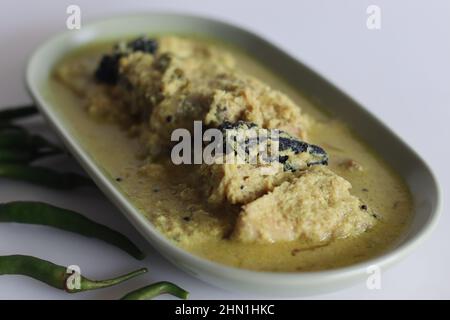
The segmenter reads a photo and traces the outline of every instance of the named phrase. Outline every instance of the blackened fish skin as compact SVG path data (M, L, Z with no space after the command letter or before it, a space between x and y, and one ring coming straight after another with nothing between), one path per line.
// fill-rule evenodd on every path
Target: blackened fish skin
M112 85L116 84L118 80L119 68L119 61L121 57L121 54L116 53L104 55L101 59L99 64L95 72L95 79L100 82L107 84Z
M157 51L158 45L157 41L154 39L150 39L144 36L142 36L128 43L127 46L129 48L134 52L140 51L153 54Z
M125 44L123 42L118 44L114 46L113 53L103 55L97 68L94 75L96 80L101 83L111 85L116 85L119 79L119 62L121 58L133 52L138 52L138 51L146 53L153 54L157 51L158 47L158 42L154 39L150 39L144 36L143 36L129 42Z
M269 157L264 160L270 162L277 161L283 165L284 171L294 171L303 169L296 156L307 152L310 156L307 160L302 160L307 167L315 165L328 165L328 155L324 149L316 145L309 144L294 137L283 131L279 130L278 141L278 149L279 153L278 157ZM251 138L245 138L242 145L236 141L236 136L231 136L232 141L228 141L225 133L230 130L267 130L258 128L256 124L250 122L240 121L233 122L225 121L217 128L224 133L224 145L231 144L226 150L234 150L235 154L237 152L236 148L241 148L246 154L250 154L250 149L257 147L259 143L266 143L267 138L276 141L272 138L262 135L262 139L258 136Z

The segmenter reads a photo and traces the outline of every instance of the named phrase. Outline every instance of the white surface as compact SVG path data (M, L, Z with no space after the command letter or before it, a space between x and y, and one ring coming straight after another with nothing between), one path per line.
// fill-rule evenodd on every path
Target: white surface
M445 1L305 1L190 1L188 7L185 1L57 1L28 2L15 0L4 4L0 13L2 53L0 57L0 106L25 104L29 99L22 82L26 58L38 44L52 34L65 28L66 8L70 3L81 6L83 22L106 15L143 10L159 9L198 13L221 18L238 24L262 34L317 70L380 117L411 145L423 155L440 179L445 201L450 187L449 153L447 145L450 134L448 123L450 116L450 3ZM50 299L83 298L106 299L119 297L125 292L157 280L171 280L189 290L192 299L221 298L227 299L258 298L233 292L226 292L207 285L179 271L154 252L121 215L98 191L57 192L0 180L0 201L35 199L82 211L91 217L126 233L148 252L149 256L143 263L135 261L111 246L77 236L36 226L14 225L0 225L0 254L32 254L62 264L78 264L85 275L96 278L111 276L145 264L151 269L148 275L117 287L99 291L74 295L68 295L24 277L0 277L0 298L35 298ZM368 290L364 283L345 290L312 298L341 299L351 298L372 299L409 298L450 298L450 251L446 246L450 241L450 235L446 227L450 222L444 201L444 214L435 232L427 242L405 260L382 273L382 290ZM369 4L378 4L382 12L382 29L377 31L366 29L366 9ZM49 164L75 170L78 165L55 158ZM34 121L31 127L38 132L47 132L43 123Z

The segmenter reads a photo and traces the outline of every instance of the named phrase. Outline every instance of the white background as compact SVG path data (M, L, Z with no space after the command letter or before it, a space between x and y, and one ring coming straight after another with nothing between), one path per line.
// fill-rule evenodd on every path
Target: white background
M449 153L450 118L450 1L389 1L385 0L323 1L234 1L91 1L2 1L0 13L0 106L25 104L31 100L24 87L23 76L27 57L37 45L51 35L65 29L66 7L70 4L78 4L82 11L82 22L111 14L157 9L196 13L224 19L245 27L266 37L321 73L381 118L427 160L439 178L445 201L450 187ZM0 277L0 298L77 299L116 299L125 292L157 280L171 280L189 290L192 299L211 298L237 299L258 297L217 289L181 272L166 261L147 244L103 195L96 191L58 192L0 180L0 201L35 199L78 210L129 235L147 251L149 256L144 262L137 262L113 247L97 241L41 227L21 225L0 225L0 254L31 254L62 264L78 264L85 275L96 278L113 276L144 264L150 268L150 274L118 287L89 293L69 295L24 277L8 276ZM444 203L443 214L436 230L426 243L404 260L383 273L381 290L369 291L363 283L338 292L312 297L330 299L450 298L450 219ZM382 11L382 28L376 32L366 29L366 7L371 4L379 5ZM56 158L48 164L73 170L78 168L76 164ZM32 128L39 132L47 132L43 122L32 122Z

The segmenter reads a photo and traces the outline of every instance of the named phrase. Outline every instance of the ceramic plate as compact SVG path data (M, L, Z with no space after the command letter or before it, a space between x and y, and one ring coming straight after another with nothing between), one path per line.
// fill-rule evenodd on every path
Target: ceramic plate
M269 295L290 296L308 295L335 290L366 279L368 266L375 264L383 268L400 259L413 250L430 232L437 221L440 204L439 188L431 171L419 156L379 120L357 103L309 68L259 36L232 25L205 18L174 14L148 13L113 18L85 25L81 29L60 34L41 45L30 58L26 74L28 88L41 111L75 157L105 194L158 251L177 266L196 277L217 286L228 289ZM342 268L326 271L294 273L277 273L252 271L234 268L218 264L193 255L177 247L153 227L106 175L85 150L82 143L71 134L69 124L61 119L57 111L59 106L51 101L51 93L47 89L51 73L56 63L64 56L74 50L89 43L110 40L138 35L144 33L168 33L195 34L218 39L232 44L253 55L275 73L315 100L325 109L333 105L333 113L351 125L354 131L374 149L403 177L412 193L414 204L414 217L408 232L397 246L379 257L366 262Z

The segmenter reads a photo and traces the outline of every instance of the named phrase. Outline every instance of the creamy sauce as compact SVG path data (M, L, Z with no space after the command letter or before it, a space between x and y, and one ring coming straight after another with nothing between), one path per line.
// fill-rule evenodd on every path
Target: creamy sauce
M227 50L231 50L240 68L290 96L308 114L316 120L308 131L308 141L324 147L330 156L330 168L353 184L352 193L369 205L381 219L372 229L357 237L337 240L327 243L313 245L299 241L270 244L250 244L229 240L222 235L231 229L236 215L236 208L225 209L220 212L214 212L201 197L196 195L194 182L190 181L189 174L192 168L164 163L164 167L148 164L143 175L141 168L145 161L136 156L140 150L138 140L128 137L116 124L96 121L86 113L83 107L83 101L56 80L51 78L47 96L59 107L57 111L73 135L81 141L82 146L117 186L144 215L174 243L195 254L217 262L236 267L264 271L307 271L329 269L356 263L379 255L396 244L405 232L412 213L411 198L408 189L401 179L385 162L357 137L352 132L347 125L320 110L295 89L250 57L236 49L225 46ZM101 45L93 47L86 47L67 57L61 64L80 59L98 59L99 52L104 52L106 47ZM350 170L344 165L353 161L361 166L364 170Z

